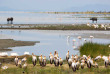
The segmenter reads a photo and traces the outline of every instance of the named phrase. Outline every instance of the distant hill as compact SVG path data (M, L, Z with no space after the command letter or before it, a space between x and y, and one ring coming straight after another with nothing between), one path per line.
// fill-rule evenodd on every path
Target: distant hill
M83 7L73 7L66 9L65 10L65 11L74 12L89 11L97 11L95 12L100 11L110 11L110 5L87 5Z
M110 5L104 5L96 4L98 5L94 4L96 5L88 5L81 7L73 7L65 9L58 10L50 9L52 10L48 10L42 9L44 10L32 9L14 9L7 7L0 7L0 11L24 11L37 12L46 12L50 11L63 12L76 12L89 11L110 11Z

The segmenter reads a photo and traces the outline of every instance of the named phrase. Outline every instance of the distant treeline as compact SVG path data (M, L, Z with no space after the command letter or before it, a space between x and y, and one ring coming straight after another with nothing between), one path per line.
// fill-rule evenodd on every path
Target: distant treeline
M45 13L58 14L110 14L110 12L102 11L97 12L91 11L88 11L84 12L39 12L41 13Z

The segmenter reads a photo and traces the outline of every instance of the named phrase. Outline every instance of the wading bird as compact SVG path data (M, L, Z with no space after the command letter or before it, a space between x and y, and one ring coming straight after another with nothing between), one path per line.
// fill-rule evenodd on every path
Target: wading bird
M20 59L18 62L18 67L21 68L22 68L22 63Z
M42 66L46 66L46 56L43 57Z
M41 67L42 65L43 59L42 54L39 56L39 63Z
M0 69L2 67L2 63L0 61Z
M62 66L63 64L63 59L61 57L59 60L59 65Z
M32 58L33 66L35 66L37 61L37 60L36 56L32 53Z
M53 64L54 60L54 58L52 54L50 57L50 64Z
M16 67L18 64L18 59L16 55L16 58L14 60Z
M74 73L76 70L76 62L75 59L72 63L72 69Z
M70 56L69 53L69 50L66 55L66 58L67 62Z

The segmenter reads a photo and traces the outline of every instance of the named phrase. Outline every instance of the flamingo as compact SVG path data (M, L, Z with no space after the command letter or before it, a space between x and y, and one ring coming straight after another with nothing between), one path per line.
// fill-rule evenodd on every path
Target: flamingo
M80 36L78 36L78 39L82 39L82 37Z
M94 37L95 36L90 36L91 40L92 43L92 40Z

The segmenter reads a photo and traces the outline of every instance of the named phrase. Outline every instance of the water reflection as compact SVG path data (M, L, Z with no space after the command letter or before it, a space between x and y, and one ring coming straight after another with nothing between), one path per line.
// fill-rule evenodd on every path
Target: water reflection
M30 41L40 41L40 43L36 43L36 45L32 46L15 47L11 48L14 50L7 53L9 53L9 54L13 52L17 52L19 55L23 55L25 51L30 52L30 54L34 53L34 54L38 55L42 54L48 57L50 52L54 53L55 50L58 51L60 57L65 58L65 56L68 50L70 51L70 55L75 54L80 54L78 49L78 48L86 42L87 42L91 41L90 37L90 33L94 34L95 36L92 40L92 42L102 43L103 44L110 43L110 39L104 38L105 37L101 38L96 37L98 36L97 31L96 32L94 31L84 31L82 34L82 31L54 31L49 30L45 31L41 30L0 30L1 31L3 31L0 34L0 38L2 39L6 38L4 39L11 39L9 38L17 40ZM110 31L100 31L100 32L103 36L108 35L110 35L109 32ZM83 37L80 39L76 38L79 36Z
M91 23L93 21L89 20L91 16L92 17L98 17L98 23L110 23L109 19L107 18L110 17L110 14L107 14L107 16L105 16L102 14L99 15L97 14L92 15L94 14L53 14L39 13L13 13L9 12L11 13L4 13L6 12L2 13L4 12L0 13L1 21L0 19L0 24L7 24L7 20L6 22L7 17L14 17L14 24L72 24L76 23L77 24L78 23L83 24L89 22Z

